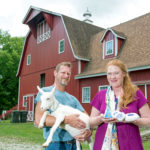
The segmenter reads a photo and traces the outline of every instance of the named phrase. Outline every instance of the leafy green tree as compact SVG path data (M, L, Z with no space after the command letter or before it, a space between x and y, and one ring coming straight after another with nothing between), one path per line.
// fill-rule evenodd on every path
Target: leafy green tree
M17 71L19 62L24 40L24 37L11 37L9 33L5 31L0 30L0 115L2 110L8 110L17 104L18 94L18 79L16 76Z

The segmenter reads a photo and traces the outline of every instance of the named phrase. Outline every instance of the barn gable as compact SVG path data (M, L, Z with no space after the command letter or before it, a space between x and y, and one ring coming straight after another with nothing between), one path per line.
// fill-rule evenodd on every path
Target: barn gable
M108 28L104 33L101 39L100 38L100 42L104 43L103 44L103 59L107 59L115 57L118 55L120 50L124 43L126 38L123 34L124 33L120 33L110 28Z

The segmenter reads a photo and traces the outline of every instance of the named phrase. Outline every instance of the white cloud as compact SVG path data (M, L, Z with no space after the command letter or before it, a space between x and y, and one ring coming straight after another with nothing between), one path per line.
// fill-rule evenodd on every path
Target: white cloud
M86 11L87 7L92 14L92 18L91 18L94 22L94 24L105 28L110 27L134 18L144 14L150 12L150 1L148 0L123 0L125 1L119 0L66 0L12 0L4 0L6 1L1 1L0 10L0 29L9 31L9 33L13 36L25 36L28 31L28 29L27 25L22 24L22 21L31 5L37 7L38 7L66 15L76 19L82 20L84 19L82 15Z

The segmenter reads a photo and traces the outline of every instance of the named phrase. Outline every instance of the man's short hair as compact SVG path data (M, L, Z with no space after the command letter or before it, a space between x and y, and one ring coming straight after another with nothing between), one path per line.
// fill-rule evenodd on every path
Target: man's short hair
M62 62L57 65L55 70L57 71L55 72L58 72L61 66L66 66L70 68L71 69L72 69L72 65L71 62Z

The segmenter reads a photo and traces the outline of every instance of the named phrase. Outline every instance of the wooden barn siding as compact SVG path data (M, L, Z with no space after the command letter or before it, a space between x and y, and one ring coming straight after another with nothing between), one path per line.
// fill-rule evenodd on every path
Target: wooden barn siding
M37 10L32 10L25 21L23 22L27 22L31 21L32 18L39 14L39 11Z
M148 90L147 95L148 99L150 100L150 83L147 87L147 92Z
M84 79L81 79L79 80L80 84L80 96L81 102L82 102L82 88L85 87L90 87L91 89L91 102L92 100L98 91L98 87L102 85L108 85L108 83L106 79L106 76L102 76L100 77L96 77ZM82 105L86 110L90 115L91 109L91 105L88 103L82 103L83 104Z
M144 69L146 70L137 71L133 71L129 73L133 82L142 81L150 80L150 69Z
M150 84L148 84L146 85L147 89L147 99L149 102L148 103L150 107ZM138 86L143 93L144 95L145 91L145 85L138 85Z
M147 92L148 90L147 94L147 98L149 101L149 107L150 105L150 84L148 85L147 86Z
M60 19L60 17L55 17L54 20L54 27L51 33L51 38L39 44L38 45L36 39L31 35L27 46L23 63L23 68L21 72L22 75L27 74L41 70L47 69L55 66L60 62L65 60L68 61L74 61L74 58L72 54L72 50L71 49L68 41L67 36L62 23ZM65 52L60 54L58 54L58 44L59 40L63 40L61 39L65 39ZM27 61L27 55L30 54L31 54L31 65L29 66L26 65Z
M87 62L85 61L81 61L81 73L83 71L85 66L86 66Z
M150 105L150 84L149 86L150 82L149 84L150 78L150 69L146 69L144 70L138 71L134 71L129 73L131 77L131 79L137 86L138 84L139 89L140 88L144 95L145 95L145 85L142 84L147 84L147 98L149 101L149 107Z
M117 38L118 40L118 54L120 50L123 43L123 39Z
M130 72L130 75L133 82L137 85L138 85L139 89L140 88L144 95L145 95L145 85L143 84L146 84L147 88L147 98L149 101L149 107L150 105L150 82L149 84L150 78L150 69L144 69L146 70L136 71Z
M67 91L72 94L79 98L79 85L78 81L74 79L74 76L78 74L78 63L76 59L74 57L68 40L62 23L60 19L60 17L55 17L54 22L54 26L53 30L51 34L51 38L39 44L36 43L36 39L34 39L33 35L30 36L25 50L24 59L22 64L23 66L20 75L21 79L20 80L20 92L19 99L21 107L22 105L23 96L27 94L33 93L37 93L37 91L36 86L40 84L40 74L45 73L46 77L45 82L46 82L45 86L47 86L51 85L54 81L53 72L57 64L63 61L69 61L73 63L73 67L71 80L67 88ZM65 39L65 52L60 54L58 54L58 43L60 39ZM28 66L26 65L27 61L27 55L31 53L31 65Z
M81 99L79 97L79 91L80 93L79 86L79 80L74 79L75 75L79 74L78 73L78 63L79 62L75 61L73 63L72 61L73 68L72 69L72 73L70 81L66 89L66 91L76 97L80 102L81 104Z

